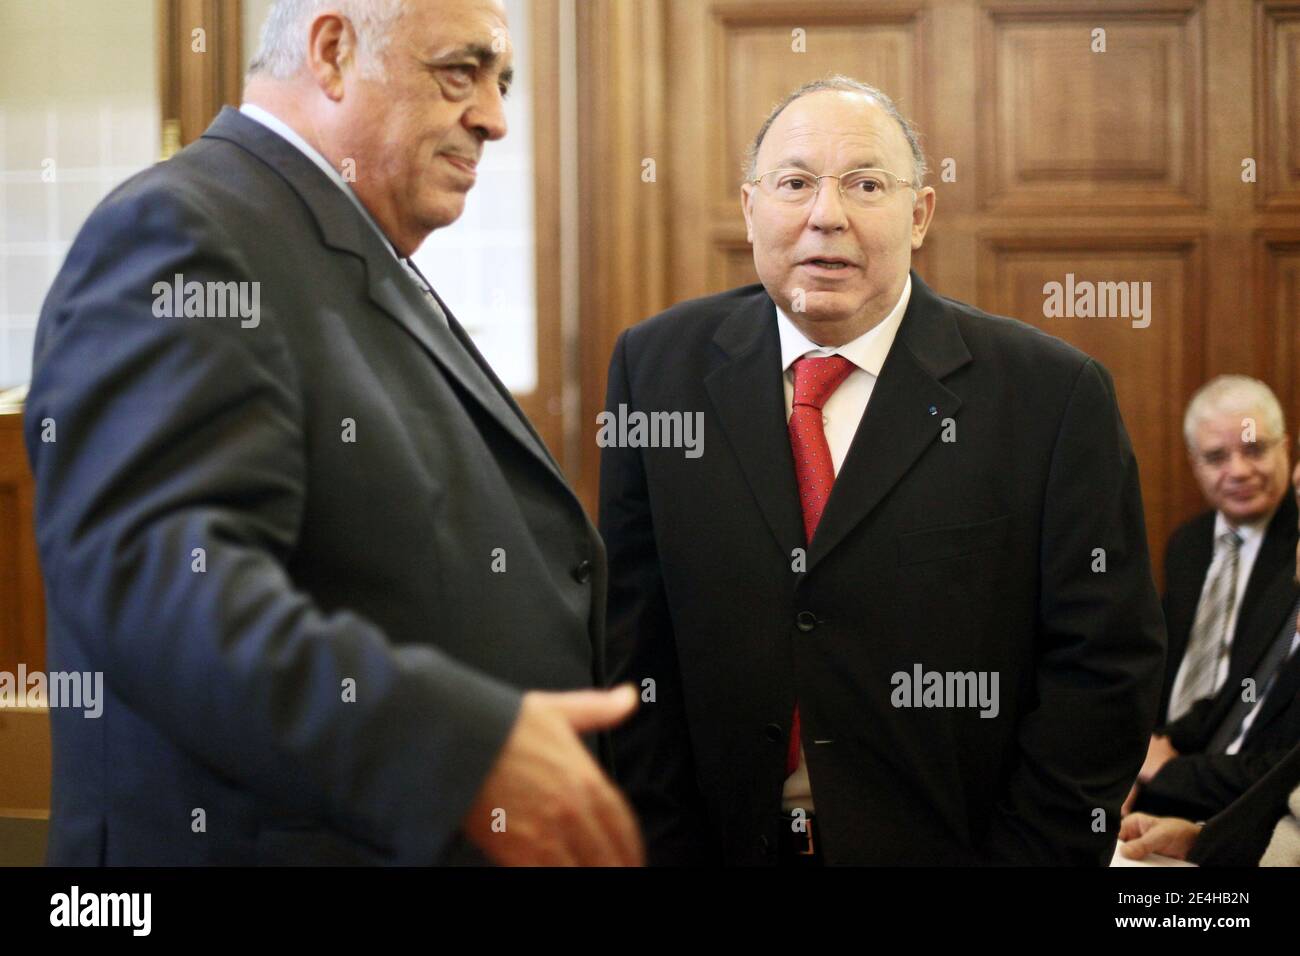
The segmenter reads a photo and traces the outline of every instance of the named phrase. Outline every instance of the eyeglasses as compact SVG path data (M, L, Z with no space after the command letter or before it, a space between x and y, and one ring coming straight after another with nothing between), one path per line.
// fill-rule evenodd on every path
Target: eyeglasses
M1239 451L1244 459L1251 462L1258 462L1263 460L1271 450L1279 444L1280 440L1275 438L1243 443L1238 449L1215 449L1209 452L1194 452L1195 459L1204 466L1214 469L1223 467L1228 463L1235 452Z
M884 169L868 168L851 170L837 176L828 174L819 176L798 168L779 168L764 173L749 182L759 187L763 194L776 201L793 205L805 205L813 201L820 190L822 179L836 179L842 200L859 207L878 206L904 186L916 192L917 185Z

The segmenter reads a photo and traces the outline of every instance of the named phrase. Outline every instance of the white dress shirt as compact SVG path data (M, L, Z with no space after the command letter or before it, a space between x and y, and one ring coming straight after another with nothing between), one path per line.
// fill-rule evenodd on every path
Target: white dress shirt
M823 405L823 425L834 471L837 476L864 414L882 367L895 338L910 299L911 283L909 273L899 299L889 314L878 324L855 339L839 347L822 347L808 339L778 306L777 319L781 347L786 417L788 421L793 409L794 385L793 363L805 355L824 357L839 354L850 360L855 367ZM801 745L799 767L786 780L783 790L783 808L787 811L800 807L811 814L814 809L810 782L803 750Z
M393 255L413 282L428 296L433 311L446 322L446 316L433 298L433 294L421 275L415 270L408 260L400 255L373 217L347 182L325 157L291 127L266 109L253 103L243 103L240 108L241 113L266 127L290 143L317 166L335 185L339 187Z
M1226 648L1230 649L1234 636L1242 599L1273 513L1255 522L1233 527L1221 512L1216 512L1213 534L1214 552L1198 604L1205 599L1207 589L1228 553L1228 548L1219 541L1227 530L1235 530L1241 540L1232 611L1226 623L1224 638ZM1170 695L1171 704L1178 699L1187 677L1188 656L1184 653ZM1226 680L1230 667L1230 653L1223 653L1214 675L1213 692L1217 692Z

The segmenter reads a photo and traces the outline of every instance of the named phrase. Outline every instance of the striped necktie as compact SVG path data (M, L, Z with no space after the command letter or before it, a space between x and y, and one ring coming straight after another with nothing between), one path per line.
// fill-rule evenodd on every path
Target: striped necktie
M1222 661L1228 655L1230 638L1228 627L1236 602L1236 587L1242 538L1230 528L1217 538L1219 546L1197 609L1182 667L1181 681L1176 684L1176 693L1170 704L1168 719L1172 722L1187 712L1197 700L1212 696L1216 690Z

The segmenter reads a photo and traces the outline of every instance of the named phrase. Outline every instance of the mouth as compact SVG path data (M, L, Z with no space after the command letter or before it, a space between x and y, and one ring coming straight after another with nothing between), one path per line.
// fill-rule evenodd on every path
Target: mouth
M463 173L473 178L476 178L476 171L477 161L461 156L450 154L442 154L442 157L451 165Z
M857 267L854 263L846 258L834 256L811 257L800 262L799 265L829 272L837 272L844 271Z

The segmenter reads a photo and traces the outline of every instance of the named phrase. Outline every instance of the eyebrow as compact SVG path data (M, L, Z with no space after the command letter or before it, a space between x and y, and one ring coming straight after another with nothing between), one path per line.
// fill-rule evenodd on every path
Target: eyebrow
M789 157L779 162L774 168L794 168L809 172L813 172L810 166L802 159L795 157ZM859 169L885 169L886 167L880 165L878 160L864 160L848 167L845 171Z
M441 55L427 62L432 66L443 66L467 59L473 59L477 61L479 66L490 69L500 61L500 55L493 50L490 45L479 43L471 43L457 49ZM509 89L513 84L515 72L512 65L501 71L500 78L501 82Z

